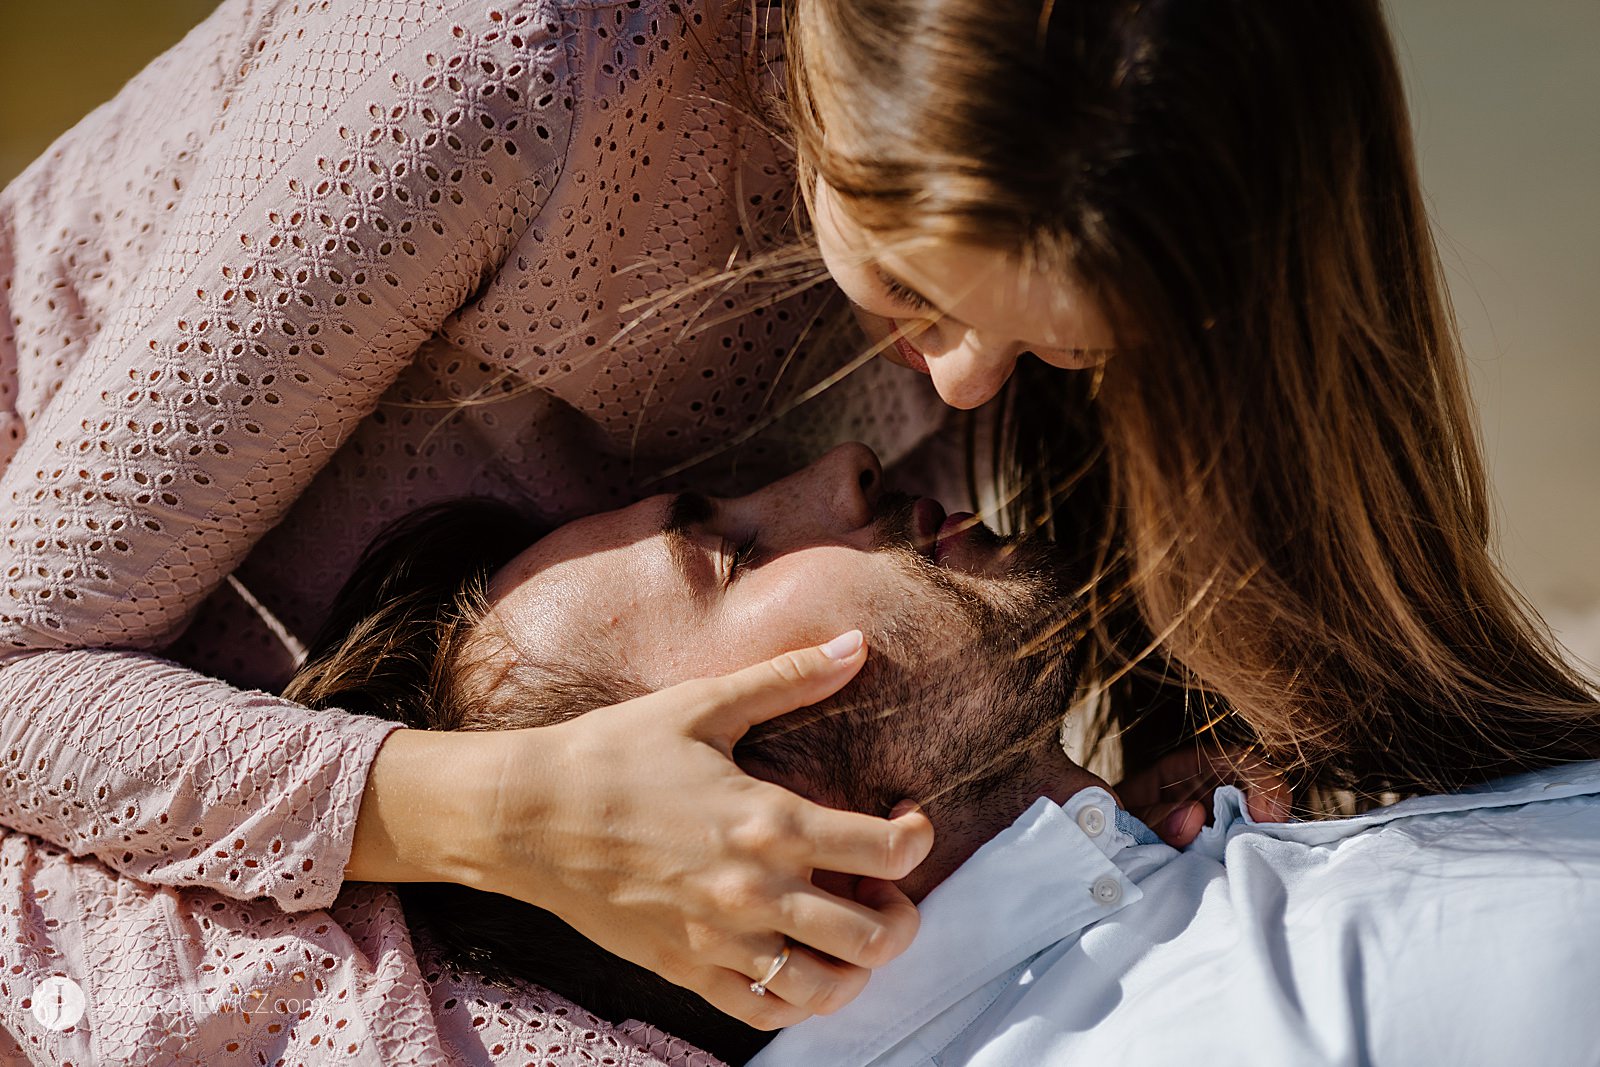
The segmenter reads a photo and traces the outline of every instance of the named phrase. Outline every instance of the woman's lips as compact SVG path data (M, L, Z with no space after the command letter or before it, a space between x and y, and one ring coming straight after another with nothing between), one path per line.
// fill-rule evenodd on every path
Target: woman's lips
M940 525L935 538L933 549L933 558L936 563L943 563L952 552L959 550L972 530L980 525L975 514L970 512L958 512L949 514Z
M994 534L984 526L977 515L971 512L946 513L944 508L936 499L921 497L912 504L909 534L913 549L938 566L985 574L992 565L997 542Z
M931 559L937 542L940 530L946 518L945 508L936 500L929 497L922 497L915 501L912 511L911 531L913 544L916 550Z
M924 356L903 336L896 336L893 347L903 361L904 365L923 374L932 375Z

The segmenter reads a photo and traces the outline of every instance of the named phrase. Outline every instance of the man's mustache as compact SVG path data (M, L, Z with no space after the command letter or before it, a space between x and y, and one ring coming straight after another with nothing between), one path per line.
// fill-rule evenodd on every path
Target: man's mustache
M876 513L873 519L873 550L898 549L908 551L915 551L912 533L913 510L916 498L903 492L887 491L880 496Z

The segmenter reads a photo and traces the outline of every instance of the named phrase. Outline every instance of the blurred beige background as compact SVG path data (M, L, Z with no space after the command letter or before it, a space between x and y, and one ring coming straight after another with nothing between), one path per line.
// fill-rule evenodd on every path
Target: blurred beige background
M1500 512L1500 545L1508 570L1574 652L1590 664L1600 663L1600 319L1600 5L1588 0L1392 0L1387 5L1407 74L1422 172L1466 345Z
M1502 553L1513 578L1575 652L1590 663L1600 663L1600 557L1593 548L1600 525L1600 362L1600 206L1600 2L1582 0L1392 0L1388 5L1409 83L1423 173L1465 338L1499 502ZM7 3L0 7L0 183L7 181L67 128L207 13L215 0L64 0L54 4Z

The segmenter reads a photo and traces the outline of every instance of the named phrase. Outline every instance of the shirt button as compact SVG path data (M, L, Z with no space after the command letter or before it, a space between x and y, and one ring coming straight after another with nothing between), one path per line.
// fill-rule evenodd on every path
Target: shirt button
M1076 821L1084 833L1091 837L1099 837L1106 828L1106 816L1101 808L1093 806L1086 806L1077 814Z
M1117 879L1109 875L1105 875L1096 880L1091 889L1091 894L1098 903L1109 907L1119 902L1123 893L1122 887Z

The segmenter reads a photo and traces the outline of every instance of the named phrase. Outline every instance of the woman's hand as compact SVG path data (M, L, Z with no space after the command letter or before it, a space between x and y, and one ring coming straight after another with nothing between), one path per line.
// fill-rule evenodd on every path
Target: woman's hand
M1256 822L1281 822L1289 819L1291 803L1290 789L1281 774L1243 748L1195 744L1176 749L1114 786L1122 805L1149 826L1168 844L1180 849L1193 842L1209 819L1212 793L1219 785L1234 784L1245 792L1248 813Z
M867 654L858 632L836 641L833 657L819 647L793 652L725 677L697 680L540 729L431 735L394 733L374 765L372 779L384 778L384 751L404 737L386 783L368 787L348 879L451 880L528 901L558 915L595 943L698 993L724 1012L762 1029L780 1028L845 1005L862 989L870 972L907 948L919 924L915 906L891 883L912 871L932 849L932 825L915 807L888 820L823 807L744 773L731 759L732 747L750 726L833 694L858 672ZM833 896L810 883L815 869L863 876L855 901ZM787 941L795 944L789 961L761 998L750 990Z

